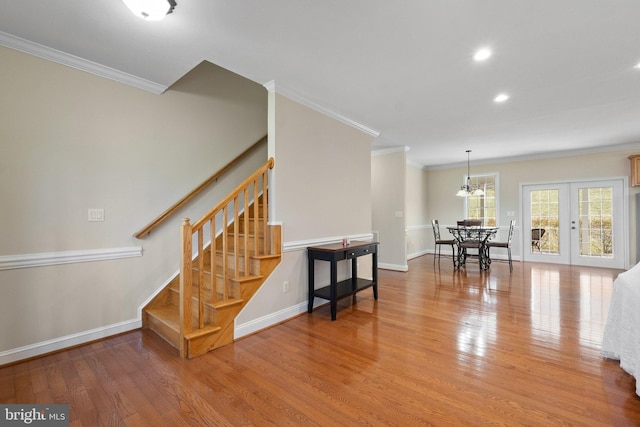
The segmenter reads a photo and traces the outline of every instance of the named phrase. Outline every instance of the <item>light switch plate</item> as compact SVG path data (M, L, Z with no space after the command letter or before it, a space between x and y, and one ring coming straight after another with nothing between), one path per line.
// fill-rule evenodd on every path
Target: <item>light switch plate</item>
M104 221L104 209L100 208L89 208L88 211L88 221L91 222L99 222Z

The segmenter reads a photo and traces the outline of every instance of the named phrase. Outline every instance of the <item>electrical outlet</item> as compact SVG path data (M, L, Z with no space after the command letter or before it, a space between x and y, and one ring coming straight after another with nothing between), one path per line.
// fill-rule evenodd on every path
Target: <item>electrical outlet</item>
M282 292L284 293L288 293L290 289L289 283L288 281L284 281L283 283Z

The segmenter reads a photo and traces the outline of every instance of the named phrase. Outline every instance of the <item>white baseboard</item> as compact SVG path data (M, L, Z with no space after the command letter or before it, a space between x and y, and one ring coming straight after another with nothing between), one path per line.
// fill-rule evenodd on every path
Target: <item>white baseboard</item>
M141 319L132 319L126 321L65 336L9 350L0 352L0 366L11 363L75 346L140 328L143 325Z
M383 263L378 263L378 268L381 269L400 271L404 272L408 271L408 265L406 264L402 265Z
M308 302L303 302L298 304L250 321L239 325L236 323L234 331L234 339L236 339L251 334L279 323L288 320L301 314L307 312ZM314 304L314 307L324 304L324 302L319 304Z
M415 253L409 254L407 255L407 259L409 260L425 255L429 254L431 252L428 250L424 250Z

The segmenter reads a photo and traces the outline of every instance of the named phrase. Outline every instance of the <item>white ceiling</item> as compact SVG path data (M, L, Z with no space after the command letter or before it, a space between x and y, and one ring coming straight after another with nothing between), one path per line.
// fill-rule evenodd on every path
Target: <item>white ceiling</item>
M594 151L608 147L640 147L640 69L633 68L640 60L640 0L321 0L177 0L175 11L160 22L147 22L132 15L121 0L0 0L0 43L7 45L37 43L37 52L53 49L127 74L154 87L166 88L204 59L263 84L275 81L277 91L294 95L299 99L380 133L373 147L408 146L409 161L429 167L467 162L465 150L472 149L471 162L554 153L566 154L566 150ZM489 46L495 54L487 61L479 64L471 59L476 48ZM499 92L508 92L512 98L500 105L492 101Z

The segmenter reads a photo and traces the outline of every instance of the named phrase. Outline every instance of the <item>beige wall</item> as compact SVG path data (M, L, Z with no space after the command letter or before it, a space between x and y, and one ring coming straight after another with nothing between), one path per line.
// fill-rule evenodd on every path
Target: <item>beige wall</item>
M274 141L270 141L274 146L277 165L275 188L276 215L274 219L285 224L284 242L338 236L371 232L371 191L369 154L372 137L354 128L277 94L275 113L276 129Z
M407 257L410 259L425 254L428 248L432 248L433 234L429 212L428 183L428 177L426 172L423 167L409 164L407 164L406 195L406 224L407 230L406 235Z
M371 173L370 148L373 137L357 129L276 93L270 93L269 130L269 153L274 156L275 163L270 184L270 201L275 205L270 221L282 224L284 253L282 262L236 319L236 326L241 325L237 335L244 335L242 324L260 323L257 329L305 311L308 298L306 247L338 240L345 236L371 235ZM316 262L316 283L319 287L329 282L328 262ZM282 283L289 280L291 290L287 293L282 293ZM339 276L347 276L346 265L340 265ZM362 274L367 275L366 260L362 259Z
M0 257L41 253L142 246L143 257L0 271L0 356L5 356L14 350L118 325L135 326L139 306L178 270L179 224L181 217L197 218L266 159L266 147L256 152L245 166L239 167L144 240L133 239L132 234L265 134L267 130L267 92L263 87L216 66L203 62L162 95L155 95L86 73L4 48L0 48L2 68L0 112L0 216ZM104 208L105 222L87 222L87 208Z
M390 152L374 153L371 158L372 179L372 217L373 229L377 232L380 245L379 266L385 268L402 271L407 271L407 258L405 238L406 222L406 200L405 196L406 178L406 153L403 147Z

